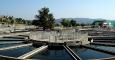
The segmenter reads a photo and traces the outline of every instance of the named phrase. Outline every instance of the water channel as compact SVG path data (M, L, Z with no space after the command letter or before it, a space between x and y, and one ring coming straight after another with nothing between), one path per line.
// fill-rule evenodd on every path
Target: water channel
M36 48L32 46L24 46L26 47L22 47L13 49L8 50L0 51L0 55L8 56L13 57L18 57L33 50Z
M72 60L72 59L69 55L64 48L60 49L54 49L56 48L52 49L48 49L44 51L40 52L42 53L37 53L37 54L31 57L30 58L30 59L34 59L47 60Z
M78 54L78 56L82 58L82 60L94 59L105 58L112 57L113 55L108 54L97 51L96 51L89 49L81 47L76 47L78 48L72 48L73 51L77 54Z

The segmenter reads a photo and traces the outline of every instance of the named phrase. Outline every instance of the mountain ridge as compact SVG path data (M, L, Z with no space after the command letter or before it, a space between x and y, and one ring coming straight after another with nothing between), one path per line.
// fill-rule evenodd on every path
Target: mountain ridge
M93 23L95 20L99 20L98 19L86 18L64 18L70 20L72 19L76 21L78 23L89 24ZM56 23L60 23L62 19L61 17L60 19L56 19L55 23L56 21Z

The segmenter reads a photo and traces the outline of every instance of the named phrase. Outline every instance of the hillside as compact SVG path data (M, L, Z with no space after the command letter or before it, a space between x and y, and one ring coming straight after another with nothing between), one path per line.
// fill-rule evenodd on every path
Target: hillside
M97 19L86 18L67 18L65 19L71 20L72 19L76 21L78 23L85 23L83 24L94 23L92 22L96 20ZM57 20L54 22L59 23L61 22L61 19L55 19Z

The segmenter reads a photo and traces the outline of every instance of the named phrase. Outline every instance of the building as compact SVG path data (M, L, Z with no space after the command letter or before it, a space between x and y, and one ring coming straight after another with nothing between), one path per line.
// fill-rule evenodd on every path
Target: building
M94 21L92 25L93 25L93 27L106 28L114 28L115 26L115 20L97 20L95 21Z

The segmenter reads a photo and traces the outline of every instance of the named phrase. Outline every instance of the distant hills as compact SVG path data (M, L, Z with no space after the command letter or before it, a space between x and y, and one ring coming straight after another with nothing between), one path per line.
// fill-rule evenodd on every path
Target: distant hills
M98 19L85 18L67 18L65 19L71 20L72 19L76 21L78 23L82 23L87 24L90 23L88 24L92 23L94 23L92 22ZM62 19L56 19L55 23L56 21L56 23L60 23Z

